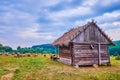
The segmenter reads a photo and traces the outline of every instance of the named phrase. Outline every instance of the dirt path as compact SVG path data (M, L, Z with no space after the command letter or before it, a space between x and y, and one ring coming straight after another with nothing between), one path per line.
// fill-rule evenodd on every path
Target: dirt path
M2 80L11 80L14 75L14 71L18 68L13 68L9 69L10 71L10 73L2 76L1 79Z

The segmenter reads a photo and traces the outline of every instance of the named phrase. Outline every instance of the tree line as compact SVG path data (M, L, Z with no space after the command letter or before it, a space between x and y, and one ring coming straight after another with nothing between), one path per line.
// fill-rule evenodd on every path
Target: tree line
M12 52L16 53L19 52L20 53L24 53L22 54L27 53L37 53L46 54L47 53L58 54L59 50L59 47L57 46L53 46L50 44L49 44L35 45L31 47L20 48L22 47L18 46L16 50L13 50L11 47L7 46L3 46L1 43L0 45L0 52L5 52L14 53ZM115 46L109 46L109 51L110 55L116 56L120 55L120 40L118 41L114 41Z
M114 46L109 46L109 51L110 55L116 56L120 56L120 40L118 41L114 41L115 46L114 44Z
M5 52L14 53L12 52L17 53L24 53L22 54L27 53L39 53L44 54L48 53L57 54L58 52L58 47L57 46L53 46L49 44L37 45L30 47L21 48L19 45L16 50L13 50L11 47L7 46L3 46L1 43L0 45L0 52Z
M0 44L0 52L12 52L13 51L11 47L7 46L2 46L4 45Z

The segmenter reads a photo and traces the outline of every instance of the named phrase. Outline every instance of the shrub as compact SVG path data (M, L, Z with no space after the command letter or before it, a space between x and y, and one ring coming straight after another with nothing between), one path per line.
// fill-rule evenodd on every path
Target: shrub
M114 58L117 60L120 60L120 56L118 56Z

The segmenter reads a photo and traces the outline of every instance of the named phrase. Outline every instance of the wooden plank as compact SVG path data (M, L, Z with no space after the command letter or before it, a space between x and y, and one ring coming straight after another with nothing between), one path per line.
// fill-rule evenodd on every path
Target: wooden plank
M101 54L101 58L102 57L106 56L105 57L110 56L107 54Z
M70 50L63 50L60 52L65 53L70 53Z
M109 60L109 58L101 58L101 60Z
M80 50L78 51L74 51L74 54L95 54L96 53L97 55L98 51L94 51L86 50Z
M80 57L78 58L85 57L98 57L98 54L74 54L75 57Z
M109 60L101 60L101 63L105 63L110 61Z
M80 65L89 65L98 64L98 61L78 61L80 62L76 62L75 64Z
M71 42L75 45L90 45L92 43L90 42L81 42L77 43L75 42ZM105 42L101 42L101 45L110 45L110 44ZM96 45L99 43L97 42L91 42Z
M92 60L98 60L98 58L93 58L89 57L83 58L85 57L80 58L76 57L78 58L75 58L75 60L83 61Z
M71 65L71 59L63 58L60 57L58 61L63 63L66 64Z
M77 42L75 43L82 42L84 41L84 32L83 32L79 34L71 41L73 42Z

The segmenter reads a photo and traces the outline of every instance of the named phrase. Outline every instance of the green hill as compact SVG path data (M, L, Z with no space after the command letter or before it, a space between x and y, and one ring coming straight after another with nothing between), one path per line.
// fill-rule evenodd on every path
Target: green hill
M0 46L0 52L12 52L12 48L8 46L3 46L1 43Z
M38 49L37 50L41 52L39 53L53 53L54 54L58 52L58 47L57 46L53 46L50 44L43 44L41 45L35 45L30 48L34 49Z
M115 56L120 55L120 40L116 41L114 41L115 46L109 46L109 51L110 55L111 55Z

